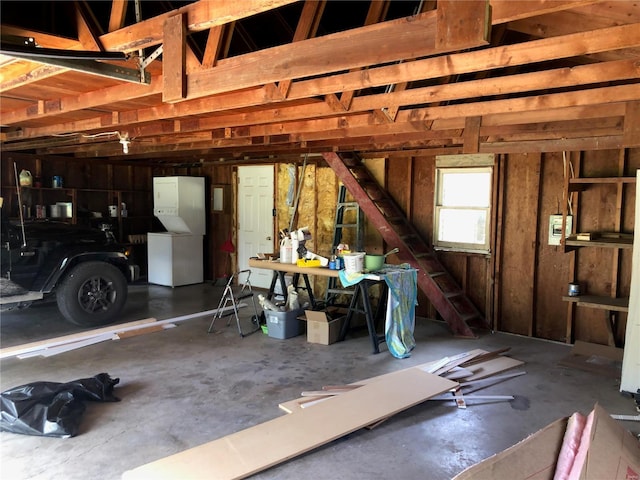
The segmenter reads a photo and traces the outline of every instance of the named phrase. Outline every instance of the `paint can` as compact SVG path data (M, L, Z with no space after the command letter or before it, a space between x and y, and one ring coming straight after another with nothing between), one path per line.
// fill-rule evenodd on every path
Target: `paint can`
M580 295L580 285L577 283L571 282L573 283L569 283L568 290L568 296L574 297Z

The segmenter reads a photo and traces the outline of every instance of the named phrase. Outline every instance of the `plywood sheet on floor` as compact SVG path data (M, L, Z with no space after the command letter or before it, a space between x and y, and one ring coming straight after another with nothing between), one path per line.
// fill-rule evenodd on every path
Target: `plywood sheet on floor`
M233 479L246 477L311 450L396 413L404 410L455 387L457 383L411 367L386 376L382 379L353 390L338 397L292 415L286 415L205 444L142 466L127 472L123 476L124 480L149 479Z

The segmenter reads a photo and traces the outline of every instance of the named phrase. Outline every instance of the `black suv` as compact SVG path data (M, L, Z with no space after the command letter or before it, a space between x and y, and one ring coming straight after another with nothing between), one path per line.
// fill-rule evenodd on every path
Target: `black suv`
M114 321L125 305L128 291L128 282L137 280L139 273L137 266L130 264L125 248L117 243L110 231L79 226L48 220L34 220L19 224L11 223L3 216L1 230L1 243L0 311L26 307L55 294L59 311L70 322L84 327L103 325Z

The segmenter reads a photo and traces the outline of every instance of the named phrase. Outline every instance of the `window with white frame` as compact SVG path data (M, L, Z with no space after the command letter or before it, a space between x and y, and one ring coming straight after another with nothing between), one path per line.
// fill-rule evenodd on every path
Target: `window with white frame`
M434 228L433 244L435 249L461 251L486 254L490 253L490 239L493 168L495 159L493 154L470 154L464 155L436 156L436 163Z

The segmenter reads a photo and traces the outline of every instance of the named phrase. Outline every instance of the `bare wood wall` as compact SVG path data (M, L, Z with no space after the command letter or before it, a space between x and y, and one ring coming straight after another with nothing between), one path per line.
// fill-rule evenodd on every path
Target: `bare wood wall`
M491 316L499 330L553 340L566 341L567 304L562 301L570 280L570 266L574 255L576 275L589 293L609 295L613 286L621 296L628 295L631 271L631 251L621 251L617 260L619 273L616 282L612 277L613 252L609 249L584 248L575 253L565 253L562 247L547 245L549 215L561 212L563 198L563 152L501 155L496 173L502 172L496 194L501 200L496 226L495 275L492 259L480 255L441 253L441 259L478 307ZM423 236L429 241L432 233L435 157L392 157L383 162L370 162L370 166ZM294 227L310 226L313 238L307 247L321 254L329 256L338 187L338 181L330 168L310 162L305 168L296 219ZM633 233L635 185L626 185L623 192L624 201L620 204L615 186L609 186L581 193L576 220L583 231L615 230L614 217L620 215L620 230ZM581 153L581 170L575 175L590 176L632 175L640 165L640 149L628 149L621 164L619 150L606 150ZM207 278L217 278L225 274L225 255L219 250L234 227L235 204L234 200L224 213L210 213L209 248L206 268ZM605 344L608 340L607 311L579 308L576 312L575 339ZM200 168L189 167L154 170L153 175L203 175L209 179L209 184L235 184L234 166L208 165ZM278 229L288 228L291 212L285 200L290 181L287 163L276 164L276 224ZM418 316L433 317L437 315L427 300L419 294ZM378 236L368 228L366 248L377 251L385 248ZM618 316L615 334L619 343L624 337L625 313ZM294 189L298 188L302 168L299 162L295 169L296 179ZM323 292L324 280L314 278L314 287Z
M562 152L501 155L496 173L499 177L495 243L498 248L492 257L471 254L441 253L440 258L481 311L486 312L498 330L566 342L567 305L563 300L575 264L575 276L590 294L628 296L631 276L631 249L615 251L601 248L583 248L573 253L565 253L562 247L547 245L549 216L562 210L564 160ZM152 176L169 175L191 175L207 177L207 186L224 185L229 188L223 212L215 212L208 206L208 234L205 249L205 278L212 280L222 277L232 268L227 254L220 249L230 236L235 244L235 165L211 165L162 168L86 165L57 158L52 160L40 159L40 171L47 175L54 171L65 171L65 178L79 188L150 189ZM432 233L435 157L396 157L370 163L376 174L423 236L430 241ZM330 255L338 182L330 167L310 162L304 171L295 227L309 226L314 239L307 246L321 255ZM575 219L581 231L612 231L634 232L636 184L627 184L622 187L606 185L580 193ZM626 150L622 156L618 149L567 154L566 159L580 157L575 175L596 177L624 175L632 177L640 166L640 148ZM576 307L574 329L575 339L605 344L610 340L607 311ZM287 163L276 164L276 229L289 228L291 210L285 201L290 181ZM369 227L365 247L372 252L385 249L379 236ZM618 344L624 339L625 313L617 315L613 333ZM418 316L433 317L437 315L427 300L419 294ZM2 168L3 184L11 185L12 166L5 157ZM34 168L26 156L18 156L18 168ZM294 190L299 187L299 176L303 168L297 163ZM315 279L316 287L323 291L324 281Z

